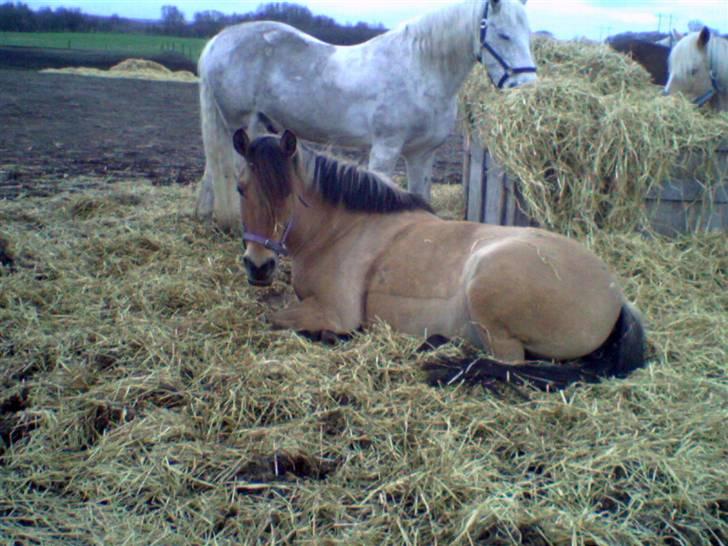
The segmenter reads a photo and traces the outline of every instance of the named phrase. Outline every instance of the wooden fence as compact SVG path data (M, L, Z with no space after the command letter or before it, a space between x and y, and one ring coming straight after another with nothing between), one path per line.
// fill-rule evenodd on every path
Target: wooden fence
M671 235L689 232L719 230L728 231L728 147L720 147L718 160L724 174L722 183L708 191L704 184L683 174L680 178L668 181L647 193L645 199L645 207L653 229L660 234ZM463 178L467 220L501 225L532 226L538 225L529 215L519 187L519 182L506 174L504 170L481 143L476 135L466 135L463 171Z

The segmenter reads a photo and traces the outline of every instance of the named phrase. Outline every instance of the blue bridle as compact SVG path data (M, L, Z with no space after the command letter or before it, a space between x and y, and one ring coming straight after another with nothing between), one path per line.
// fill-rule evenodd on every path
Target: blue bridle
M500 64L504 72L500 80L496 83L488 72L489 77L497 88L502 89L504 85L511 76L523 73L537 73L536 66L518 67L514 68L487 42L488 16L490 0L486 0L485 3L484 13L480 23L480 46L484 49ZM478 62L483 62L482 56L479 52L478 57Z
M714 71L710 70L709 74L712 88L704 94L698 97L693 101L698 107L702 107L706 103L717 93L720 93L717 77Z

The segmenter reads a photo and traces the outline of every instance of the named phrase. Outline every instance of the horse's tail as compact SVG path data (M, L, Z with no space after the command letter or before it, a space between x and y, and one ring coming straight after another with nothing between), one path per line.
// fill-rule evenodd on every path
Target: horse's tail
M471 384L481 384L493 387L498 381L519 385L529 384L543 390L562 389L572 383L581 381L595 383L606 377L624 378L632 371L645 365L646 358L645 332L640 313L632 305L625 303L622 308L618 319L609 337L597 350L575 361L562 364L558 364L536 361L523 364L507 364L488 358L467 358L429 363L424 366L428 374L428 382L432 385L448 385L461 381Z
M201 183L195 215L208 220L211 216L223 228L233 230L238 229L240 223L239 200L235 191L236 179L240 166L232 145L232 132L221 113L206 66L206 54L209 50L209 42L200 58L198 66L201 127L205 158L205 168Z

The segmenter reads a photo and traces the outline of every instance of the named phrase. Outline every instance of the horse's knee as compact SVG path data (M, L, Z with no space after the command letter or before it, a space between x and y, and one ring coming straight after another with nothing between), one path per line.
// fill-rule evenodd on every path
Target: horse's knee
M203 176L203 177L199 185L199 189L195 211L195 216L199 219L209 221L212 217L214 205L214 194L212 186L208 176Z
M413 193L419 194L429 202L431 198L432 168L434 158L434 154L427 155L407 156L406 159L407 168L408 190Z
M401 145L395 144L385 145L380 142L373 145L370 152L368 166L369 170L377 171L386 175L391 175L395 168L401 152Z

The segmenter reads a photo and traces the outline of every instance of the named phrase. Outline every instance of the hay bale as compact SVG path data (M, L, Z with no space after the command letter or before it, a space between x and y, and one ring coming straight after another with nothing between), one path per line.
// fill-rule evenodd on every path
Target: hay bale
M165 74L170 74L173 72L158 62L143 59L131 58L123 61L109 68L110 71L129 72L145 71L158 72Z
M728 131L728 114L707 116L682 97L662 97L660 89L650 83L649 75L641 66L605 45L537 39L534 43L534 54L540 71L538 84L500 94L491 85L482 67L477 67L464 86L460 98L462 120L466 130L474 133L510 174L519 180L530 216L546 227L565 233L582 234L605 228L616 229L648 228L643 201L652 186L661 184L671 174L690 163L690 174L709 186L720 184L726 177L717 164L716 149Z

